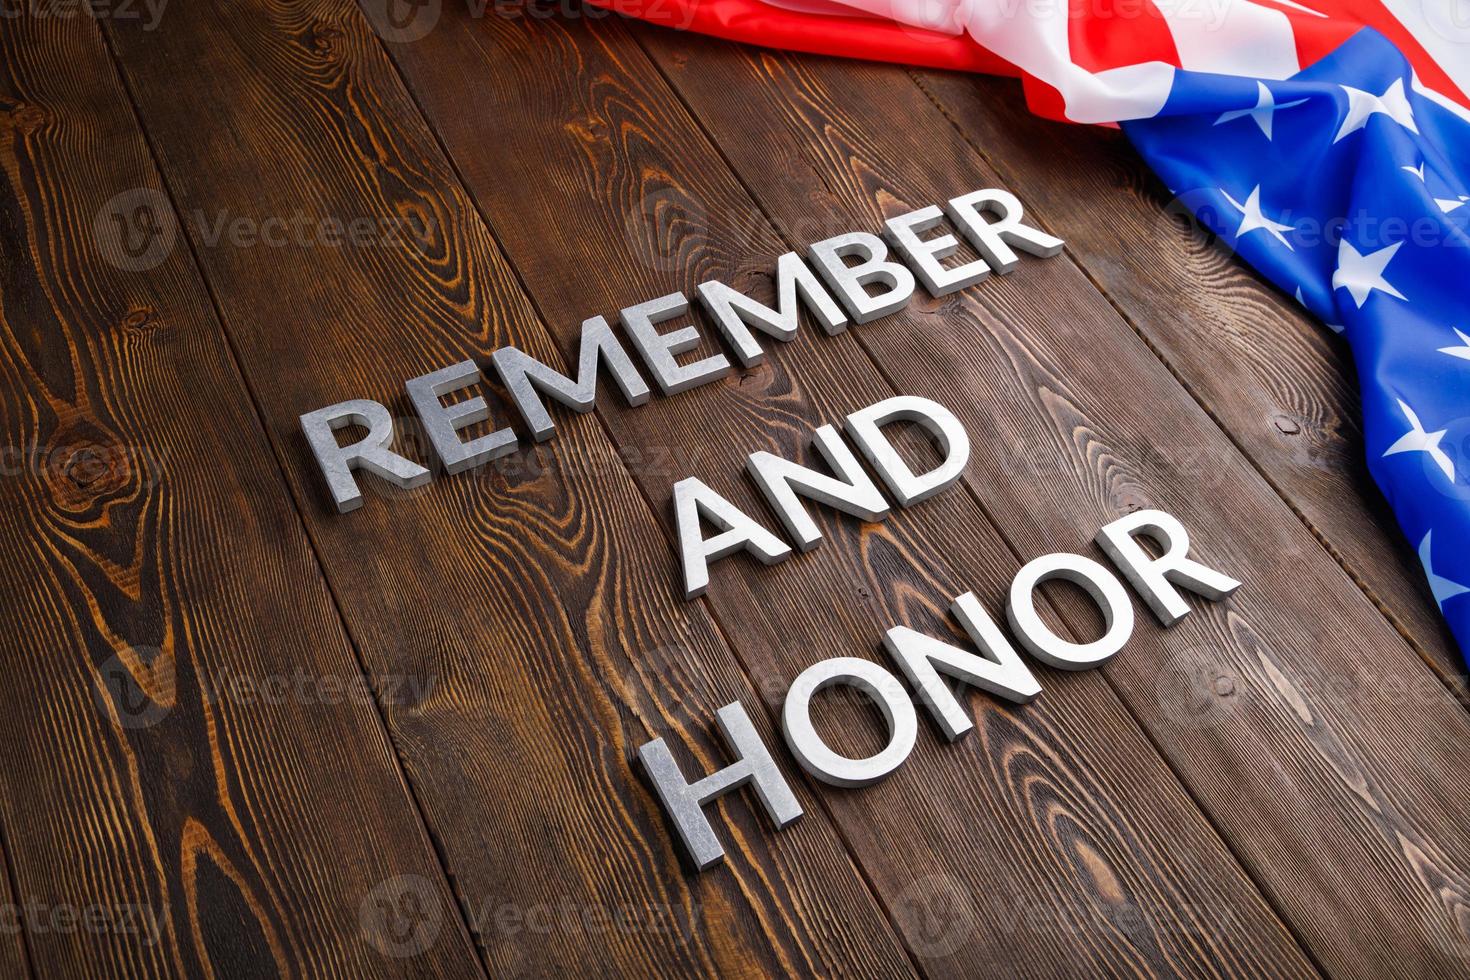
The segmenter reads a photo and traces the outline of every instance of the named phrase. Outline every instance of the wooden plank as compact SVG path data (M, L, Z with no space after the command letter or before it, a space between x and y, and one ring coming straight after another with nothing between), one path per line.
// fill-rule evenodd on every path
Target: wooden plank
M5 976L18 977L34 977L35 973L27 946L24 932L27 910L24 904L17 900L13 885L14 881L13 866L8 849L10 845L7 841L7 846L0 849L0 883L0 897L6 917L3 940L0 940L0 970ZM49 925L49 915L44 921Z
M0 413L13 471L0 483L0 651L8 668L6 709L0 719L0 804L31 958L46 976L397 975L409 961L389 956L433 935L413 963L431 974L467 976L482 972L468 936L453 911L431 921L399 921L403 895L429 909L452 909L450 890L411 799L327 589L186 248L146 230L170 228L173 216L93 18L23 16L0 21ZM114 247L115 216L131 229L133 253ZM0 973L20 975L7 941Z
M711 771L728 756L708 722L725 702L759 703L703 607L676 602L667 588L668 555L658 526L595 419L562 434L551 457L510 459L475 474L437 481L403 499L374 499L358 514L329 514L298 428L297 414L352 396L394 398L405 379L511 343L550 359L555 352L355 6L337 1L290 6L253 2L172 10L166 28L152 34L113 24L116 49L183 211L262 224L271 217L364 221L381 230L384 218L414 217L416 230L395 240L215 247L191 226L200 254L354 637L375 672L430 672L439 680L430 698L385 708L386 719L493 974L905 974L912 966L827 819L809 798L807 817L778 836L747 793L721 804L730 859L718 874L687 876L668 840L657 805L630 768L632 750L659 731L695 749L685 764ZM757 708L756 722L772 745L778 738ZM181 86L176 66L188 64L190 83Z
M900 773L857 794L815 785L925 971L938 974L1178 973L1310 972L1309 965L1098 675L1061 678L1038 702L1016 711L977 696L978 737L954 747L928 732ZM569 23L529 15L472 20L447 10L432 34L389 49L567 355L582 319L717 277L770 300L769 272L782 243L649 63L617 22ZM708 601L774 712L795 674L826 656L874 655L884 629L897 622L943 633L949 598L972 588L994 609L1018 563L972 498L955 491L873 527L829 518L820 548L773 568L728 563L718 567ZM695 474L753 513L764 513L739 467L755 448L806 459L811 428L894 393L850 335L825 339L808 328L753 369L639 409L607 405L600 412L626 459L674 459L672 465L632 468L647 495L665 509L674 480ZM882 744L859 705L825 704L858 751ZM592 420L561 417L551 450ZM475 79L476 98L464 99L464 79Z
M1128 649L1104 671L1274 904L1328 972L1364 976L1464 973L1470 963L1464 910L1470 907L1470 840L1462 831L1470 788L1462 760L1470 719L1289 509L1070 261L1057 258L954 295L907 320L886 320L858 333L904 389L938 397L979 435L969 480L1022 555L1076 546L1104 523L1138 507L1159 506L1182 519L1203 555L1248 583L1227 603L1206 604L1171 630L1138 629ZM639 27L640 36L769 213L872 228L887 217L999 179L898 69L770 53Z
M942 103L943 111L1000 175L1067 242L1070 253L1189 388L1463 702L1470 702L1464 659L1438 612L1417 558L1364 465L1358 393L1347 347L1197 227L1118 131L1051 123L1028 114L1015 88L1000 80L934 72L919 75L921 86Z

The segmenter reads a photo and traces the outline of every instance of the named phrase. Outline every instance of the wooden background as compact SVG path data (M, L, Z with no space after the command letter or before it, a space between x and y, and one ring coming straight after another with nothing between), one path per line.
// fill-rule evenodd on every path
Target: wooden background
M171 2L155 24L143 6L13 5L0 20L0 534L5 691L0 719L0 972L7 976L751 974L1446 976L1470 971L1470 727L1460 656L1439 623L1416 563L1365 475L1345 349L1181 218L1117 132L1032 120L1014 83L748 49L582 11L443 0L431 31L409 41L348 0ZM1067 253L831 339L808 329L753 370L634 411L608 396L585 418L558 411L554 442L405 494L374 481L360 513L331 514L295 420L345 397L375 397L405 416L404 379L511 343L565 365L581 320L715 277L765 297L780 252L969 190L1007 186ZM1083 550L1102 523L1146 505L1175 512L1206 559L1249 583L1166 632L1144 617L1127 649L1100 672L1041 672L1044 696L1022 709L974 695L975 735L951 747L925 722L910 762L874 788L839 791L801 777L772 724L791 678L826 655L875 656L887 625L942 631L949 598L971 588L994 610L1023 560L1054 550ZM963 418L975 447L964 484L878 526L825 516L822 547L770 570L741 559L719 564L707 599L676 599L670 486L690 474L759 511L739 464L755 448L798 456L812 428L896 391L939 399ZM779 834L743 793L712 809L730 856L715 872L690 875L630 760L639 743L666 736L689 772L724 764L714 709L742 700L795 784L807 816ZM833 740L857 749L879 737L871 714L836 699L823 706ZM1095 614L1064 588L1048 594L1067 629L1093 631ZM320 222L368 223L361 241L325 241ZM272 219L307 233L255 240Z

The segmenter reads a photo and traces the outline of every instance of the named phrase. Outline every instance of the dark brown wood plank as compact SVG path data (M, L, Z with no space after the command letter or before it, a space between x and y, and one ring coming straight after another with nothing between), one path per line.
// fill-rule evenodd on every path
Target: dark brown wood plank
M18 901L12 885L14 881L13 864L8 854L9 841L6 847L0 849L0 902L4 902L7 916L4 939L0 941L0 974L11 977L22 977L35 976L24 933L27 910L24 904ZM49 915L44 921L49 925Z
M387 398L401 412L403 380L510 343L553 360L555 351L356 8L347 2L171 7L167 22L154 33L114 24L116 49L182 210L262 222L272 216L382 220L406 215L422 230L393 243L214 247L191 225L207 273L354 636L373 671L434 674L433 695L411 704L385 704L386 718L472 926L495 975L904 974L911 965L827 819L809 798L807 817L778 836L747 794L723 803L730 859L718 874L688 876L669 842L656 803L633 774L630 754L657 731L693 747L688 766L717 769L727 756L710 723L718 706L738 699L751 706L768 741L777 740L739 666L702 607L675 601L668 588L668 553L658 526L595 419L566 430L549 456L516 458L342 515L329 513L298 428L298 414L351 396Z
M1436 607L1415 554L1364 465L1357 385L1347 347L1198 227L1117 130L1056 124L1030 115L1013 87L1000 80L934 72L920 74L920 85L942 103L943 111L1002 177L1067 242L1070 253L1339 559L1462 701L1470 701L1464 660Z
M1182 519L1200 552L1248 583L1230 602L1204 605L1170 631L1143 629L1104 671L1244 863L1322 965L1341 975L1458 974L1469 969L1470 838L1462 832L1470 786L1462 761L1470 719L1285 504L1071 262L1055 258L954 295L913 320L885 320L858 333L905 390L937 397L980 434L967 475L1021 555L1077 546L1104 523L1138 507L1159 506ZM780 55L639 27L642 38L769 213L874 228L883 218L1000 180L899 69L856 62Z
M474 976L479 965L314 558L186 247L144 234L174 219L92 17L19 15L0 19L0 415L15 471L0 481L0 648L7 666L5 710L0 716L0 802L30 953L45 976L381 976L415 968L428 974ZM384 954L403 951L376 902L394 903L400 886L440 916L408 939L433 938L412 961ZM114 215L131 226L136 253L113 247ZM0 973L20 975L8 940Z
M1309 972L1308 964L1098 675L1050 677L1044 698L1018 711L975 697L980 736L953 747L929 732L900 773L857 794L815 784L925 971L938 974L1183 973ZM435 31L390 49L560 344L565 362L582 318L717 278L770 300L769 273L782 243L619 23L565 23L529 14L473 20L446 8ZM708 601L774 711L795 674L826 656L874 655L883 631L895 622L942 632L949 598L972 588L995 609L1017 563L974 500L957 490L873 527L827 519L821 547L776 567L718 565ZM756 368L639 409L607 405L600 412L626 458L672 460L672 465L632 467L648 496L666 507L673 481L694 474L754 513L764 513L739 467L756 448L805 459L811 428L894 393L851 335L827 339L807 330ZM837 731L868 732L872 721L850 704L829 704ZM595 422L561 416L558 430L567 434ZM463 99L465 79L474 79L476 98Z

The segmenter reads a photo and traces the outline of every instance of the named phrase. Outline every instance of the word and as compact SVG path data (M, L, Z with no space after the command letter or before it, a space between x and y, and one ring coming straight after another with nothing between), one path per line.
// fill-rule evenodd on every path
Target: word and
M898 506L905 508L931 497L960 478L969 459L969 438L959 420L944 405L916 396L895 396L846 416L843 429L881 479ZM833 426L825 425L814 431L814 446L834 475L826 474L762 451L749 455L746 468L797 548L806 552L818 544L822 533L803 505L802 497L866 521L880 521L890 512L887 500ZM674 485L674 497L686 600L707 591L710 562L744 550L769 566L790 556L793 549L776 535L697 478L688 477ZM917 423L934 442L943 459L925 473L915 474L884 433L884 427L897 422ZM719 533L705 537L704 523L716 525Z
M1016 197L1001 189L982 189L887 220L883 238L864 232L846 233L810 245L805 256L789 251L776 261L776 306L770 307L712 279L697 286L697 301L729 351L690 361L679 359L701 344L701 330L692 322L662 331L659 325L688 315L690 300L679 291L620 310L623 333L665 397L723 378L733 370L732 359L745 367L761 362L765 352L756 334L784 343L795 339L803 308L828 336L844 332L849 323L864 324L905 307L919 282L936 298L977 283L993 272L1006 273L1018 264L1017 250L1045 258L1061 252L1064 242L1022 222L1023 209ZM630 407L648 403L651 390L621 340L602 316L593 316L582 323L575 379L510 345L492 352L489 363L535 442L551 439L556 429L543 397L583 414L594 409L599 368L606 370ZM390 449L394 434L392 414L384 404L368 399L351 399L301 415L300 424L338 512L348 512L364 504L354 472L362 469L404 490L430 482L431 469ZM406 395L444 472L455 475L517 450L519 438L509 424L466 440L460 430L490 418L491 407L481 394L446 403L444 397L482 383L481 369L470 358L405 382ZM960 264L944 263L959 251L960 241L947 231L935 234L947 217L974 248L980 257ZM347 445L339 444L336 430L354 425L366 428L365 436ZM889 242L902 260L890 259Z

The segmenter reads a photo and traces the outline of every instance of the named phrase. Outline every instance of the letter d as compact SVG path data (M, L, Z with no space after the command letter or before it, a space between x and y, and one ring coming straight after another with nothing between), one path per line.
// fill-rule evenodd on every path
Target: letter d
M895 396L848 415L844 427L848 436L882 479L899 506L908 507L937 493L960 477L968 461L970 446L967 434L958 419L945 407L931 400L914 396ZM940 464L926 473L916 475L909 468L882 430L884 426L897 421L914 422L923 427L934 440L944 457Z

